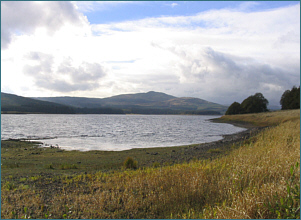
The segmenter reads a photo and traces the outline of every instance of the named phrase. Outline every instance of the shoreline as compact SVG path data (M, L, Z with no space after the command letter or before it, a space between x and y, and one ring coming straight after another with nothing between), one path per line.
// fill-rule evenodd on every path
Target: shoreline
M228 213L227 218L258 218L258 213L263 213L265 218L277 218L278 212L268 213L265 205L259 206L255 204L278 204L280 198L287 198L287 182L294 186L300 184L300 179L298 175L300 158L300 118L296 119L294 115L290 115L290 120L275 126L274 120L270 116L268 122L260 115L259 122L264 121L263 125L268 127L256 127L248 128L244 131L229 135L224 135L222 140L209 143L190 145L186 146L131 150L122 152L102 152L98 151L84 152L74 151L70 152L47 148L41 149L29 143L18 141L12 141L2 142L1 155L1 179L4 205L3 212L4 218L17 218L25 215L34 218L49 218L50 214L55 219L68 218L72 219L87 218L108 218L117 219L138 217L154 219L175 218L208 219L216 217L216 211L222 212L221 216ZM128 167L126 163L128 156L134 160L135 167ZM233 216L229 209L242 214ZM293 207L298 209L299 204ZM163 202L166 206L162 207Z
M17 179L25 176L44 175L52 177L59 175L69 175L86 173L105 172L110 172L123 169L123 164L127 157L131 157L138 162L138 168L142 168L175 165L174 164L188 163L197 160L211 160L228 154L234 149L238 148L247 140L257 134L267 127L253 127L243 131L228 135L223 135L221 140L211 142L178 146L166 147L144 148L139 148L120 151L101 151L97 150L87 151L81 151L75 150L69 151L61 149L48 147L39 147L33 142L14 140L1 141L2 178L6 178L12 175ZM71 169L72 165L75 169ZM65 169L65 166L70 167Z
M69 151L88 152L117 152L128 151L143 150L154 149L173 148L192 147L195 149L199 149L199 147L205 147L207 150L211 148L209 147L217 148L213 146L216 145L220 146L221 143L226 144L232 144L239 141L245 140L249 138L259 131L267 127L263 127L255 126L249 123L244 122L232 121L224 121L219 119L221 118L216 118L212 119L208 119L208 121L210 121L214 123L225 123L233 125L237 127L246 128L246 130L231 134L221 135L222 139L220 140L208 142L191 144L184 145L164 146L157 147L135 148L128 149L119 151L107 150L89 150L85 151L77 150L70 150L62 149L56 145L57 146L39 146L42 148L56 148L61 150L64 151L71 152ZM10 139L4 139L0 141L14 141L27 142L35 144L42 144L43 142L36 140L22 138L20 139L8 138Z
M146 151L147 150L155 150L177 148L193 148L193 150L204 151L221 147L239 142L246 140L255 135L260 131L266 127L261 127L253 125L250 123L239 121L224 121L219 118L207 119L214 123L225 123L233 125L237 127L245 128L246 130L231 134L221 135L222 139L220 140L208 142L191 144L183 145L165 146L157 147L135 148L128 149L119 151L107 150L89 150L85 151L77 150L70 150L62 149L57 146L39 146L42 148L55 148L68 152L76 151L84 153L85 152L122 152L142 150ZM25 142L42 145L40 144L44 143L37 140L25 139L24 138L18 139L10 138L0 141L8 141Z

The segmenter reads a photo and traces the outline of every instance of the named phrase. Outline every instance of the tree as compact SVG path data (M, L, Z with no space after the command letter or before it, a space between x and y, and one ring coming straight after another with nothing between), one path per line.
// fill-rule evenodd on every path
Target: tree
M280 103L282 107L281 109L283 110L288 109L299 109L300 107L300 85L299 88L298 88L294 86L292 89L293 90L286 90L281 97Z
M235 102L231 104L227 110L225 114L227 115L242 114L244 113L244 109L242 108L240 103L236 102Z
M265 99L263 95L260 93L256 93L256 94L247 98L241 103L241 107L244 109L245 113L255 113L264 112L268 111L267 107L268 103L269 103L267 99Z

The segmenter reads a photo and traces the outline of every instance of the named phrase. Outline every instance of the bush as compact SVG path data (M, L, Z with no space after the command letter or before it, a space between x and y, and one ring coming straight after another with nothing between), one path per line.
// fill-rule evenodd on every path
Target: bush
M137 169L138 165L138 162L133 159L132 157L128 157L124 162L124 168L129 169Z

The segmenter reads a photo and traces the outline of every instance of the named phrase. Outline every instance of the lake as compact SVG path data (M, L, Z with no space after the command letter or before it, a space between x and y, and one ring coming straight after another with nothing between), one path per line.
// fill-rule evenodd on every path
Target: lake
M222 139L222 135L240 132L246 129L223 123L213 123L208 120L219 116L179 115L79 115L23 114L3 114L1 117L1 140L11 139L24 139L42 141L44 146L54 145L66 150L75 150L86 151L91 150L120 151L135 148L165 147L170 146L177 146L209 142L216 141Z

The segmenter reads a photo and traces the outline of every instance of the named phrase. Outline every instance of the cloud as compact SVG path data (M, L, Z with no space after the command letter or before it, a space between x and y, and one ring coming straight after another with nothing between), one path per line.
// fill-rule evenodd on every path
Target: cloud
M162 16L102 24L89 24L79 11L92 10L96 3L86 3L91 5L92 9L77 8L78 3L52 4L60 8L61 20L54 19L48 28L47 18L55 17L57 11L48 9L41 3L26 2L28 6L28 13L25 9L26 4L22 2L16 9L22 9L20 13L23 17L32 10L31 5L37 10L31 14L32 18L41 17L41 22L31 19L21 20L11 8L11 18L8 13L2 20L5 24L3 30L4 41L11 42L9 49L2 51L3 88L9 88L12 92L14 86L20 88L18 84L14 83L12 72L19 76L27 75L21 79L32 80L32 88L46 96L55 91L54 95L67 95L95 97L103 97L125 93L146 92L150 90L165 92L177 96L192 96L223 104L230 104L235 101L240 102L248 96L260 91L267 98L277 104L283 92L300 82L300 12L300 5L296 4L291 6L253 12L249 10L254 4L244 5L237 9L229 9L211 10L188 16ZM7 25L14 20L15 15L17 20L14 25ZM46 32L39 31L42 27L47 28ZM64 17L69 9L69 17ZM34 21L30 24L25 22Z
M174 7L178 6L178 3L172 3L171 2L170 7L174 8Z
M102 11L111 9L115 7L122 7L123 5L132 4L140 4L140 2L134 1L75 1L77 2L73 2L76 6L79 11L82 12L89 12Z
M260 3L260 2L249 1L247 2L242 2L239 6L238 10L243 11L251 10L253 8L261 4Z
M156 48L177 56L179 58L174 60L169 66L172 73L168 74L168 68L166 68L166 74L161 76L159 75L152 75L147 78L143 75L139 75L135 76L135 81L130 80L131 84L136 84L139 89L151 87L154 90L171 93L177 96L194 96L224 104L230 104L235 101L241 102L245 98L258 92L262 92L273 104L279 104L279 100L283 92L286 88L290 88L294 83L299 81L298 71L291 75L284 70L249 57L236 56L232 54L221 52L208 47L199 48L196 54L189 50L184 46L165 47L155 44L151 44Z
M84 22L84 18L77 12L73 4L69 2L62 1L50 2L39 2L31 1L33 2L11 1L1 1L1 48L6 49L12 40L14 35L29 34L33 33L37 28L42 27L46 28L49 33L53 33L57 31L66 23L70 23L76 25L81 25L82 22Z
M70 58L66 59L55 68L54 58L52 55L39 52L30 52L25 58L36 63L32 65L25 65L24 70L25 74L34 78L35 85L40 88L58 92L68 92L79 91L94 90L100 86L99 80L106 76L105 70L100 64L96 63L90 63L84 62L78 67L73 66L73 60Z

